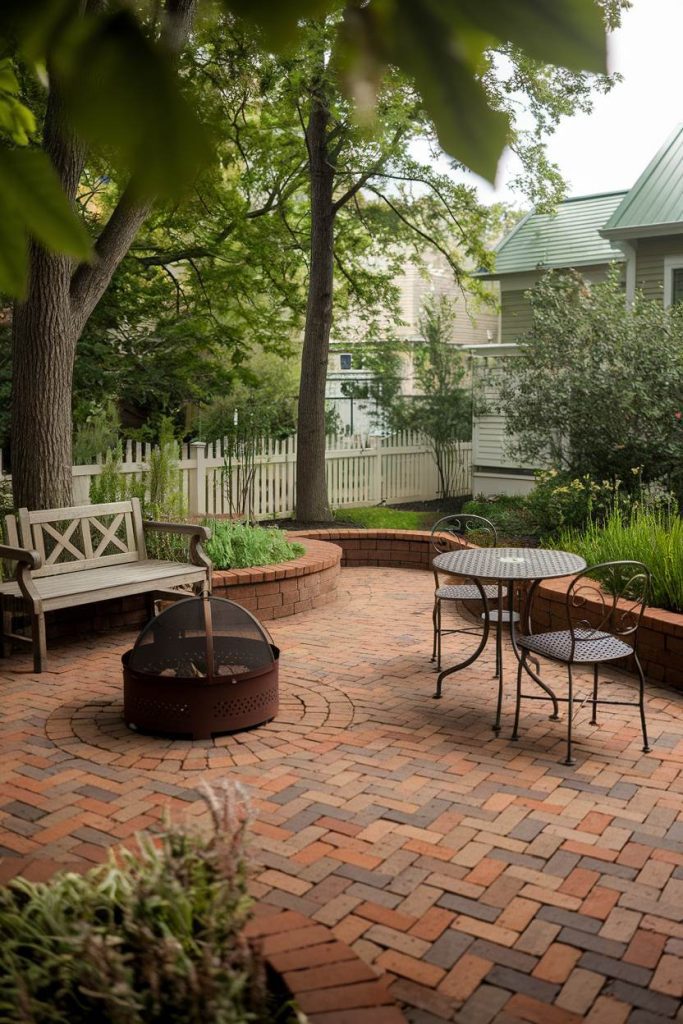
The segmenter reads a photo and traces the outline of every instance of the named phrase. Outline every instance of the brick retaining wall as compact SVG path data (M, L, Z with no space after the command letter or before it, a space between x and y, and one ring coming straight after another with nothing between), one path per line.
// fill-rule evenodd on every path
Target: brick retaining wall
M435 553L430 543L431 531L343 529L321 529L317 530L293 532L287 535L292 540L305 539L329 542L338 545L342 550L341 566L381 566L426 569L431 570L433 557ZM455 538L445 538L444 544L455 549L464 545Z
M323 606L335 600L342 554L338 546L318 540L307 540L305 554L288 562L262 567L228 570L215 570L213 576L213 593L236 602L254 613L262 621L284 617ZM291 534L293 540L299 535Z

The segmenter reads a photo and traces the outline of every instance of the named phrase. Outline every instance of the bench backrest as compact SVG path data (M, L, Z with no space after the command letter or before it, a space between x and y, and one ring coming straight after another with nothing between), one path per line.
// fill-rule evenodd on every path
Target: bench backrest
M5 517L8 544L36 550L42 558L42 567L34 572L34 576L49 576L113 564L130 563L146 558L146 552L140 502L136 497L126 501L33 511L23 508L15 515Z

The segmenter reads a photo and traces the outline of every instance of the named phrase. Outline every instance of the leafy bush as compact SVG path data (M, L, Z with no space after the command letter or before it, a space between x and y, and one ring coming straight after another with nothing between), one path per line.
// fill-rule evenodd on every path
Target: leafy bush
M149 467L145 480L146 493L142 500L144 518L169 522L181 522L187 517L187 508L182 485L182 473L178 466L180 451L179 445L174 435L173 424L169 418L163 418L160 425L159 442L150 452ZM149 532L146 536L148 555L153 558L180 561L185 559L186 543L180 535Z
M661 300L646 300L640 293L627 309L618 270L605 282L588 287L577 272L545 273L530 294L533 320L529 334L520 340L517 354L508 360L499 392L509 434L514 437L514 454L530 464L549 464L578 479L589 475L596 480L620 478L625 489L632 490L631 467L641 467L643 480L662 479L683 498L683 314L681 303L665 308Z
M481 495L463 505L463 512L478 515L491 521L495 527L500 540L521 538L535 536L535 531L529 513L526 496L517 495L497 495L489 497Z
M82 875L62 874L46 884L17 879L0 891L0 1018L8 1024L201 1024L238 1024L284 1020L285 1007L269 1006L262 965L242 934L250 909L244 846L246 815L234 791L226 788L224 797L206 787L204 794L211 810L214 831L210 838L170 825L159 842L139 838L137 850L112 853L107 862Z
M536 482L533 490L524 496L499 495L491 497L481 496L465 505L464 511L484 516L492 521L503 538L532 537L545 540L567 530L583 531L589 524L602 524L615 511L626 521L639 510L662 516L674 516L678 508L675 496L658 482L643 483L639 468L631 470L629 483L632 491L622 488L620 480L596 482L587 475L578 479L554 470L536 473Z
M123 444L119 441L114 447L107 450L101 473L91 479L90 488L90 501L94 504L108 503L126 500L136 496L143 502L145 497L145 486L144 481L138 480L131 474L122 473L123 451Z
M620 511L616 509L608 515L604 524L590 523L584 531L564 530L552 542L551 546L580 554L590 565L606 561L630 559L642 561L652 572L653 591L650 601L652 605L673 611L683 612L683 520L677 516L636 509L627 520Z
M120 419L117 405L114 400L108 399L101 403L90 403L86 415L75 426L73 442L73 462L77 465L88 465L103 452L116 446L120 430Z
M273 527L266 528L237 523L227 520L216 520L206 519L204 525L211 527L212 537L204 546L216 569L242 568L267 565L290 560L304 554L304 548L300 544L288 541L283 531Z

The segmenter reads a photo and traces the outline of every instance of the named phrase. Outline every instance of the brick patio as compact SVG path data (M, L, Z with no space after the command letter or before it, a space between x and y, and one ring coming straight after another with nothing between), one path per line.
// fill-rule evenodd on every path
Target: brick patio
M276 721L252 732L196 743L135 736L122 726L120 656L133 642L129 633L55 647L52 672L36 677L19 655L2 670L2 801L0 805L0 875L46 878L56 867L97 863L111 844L129 840L140 829L157 827L166 808L190 816L204 813L195 789L198 779L236 778L248 786L253 802L254 892L262 902L298 912L328 926L380 975L414 1024L508 1022L634 1024L683 1019L683 696L652 686L648 689L648 724L654 752L643 756L636 709L599 709L599 727L590 726L587 708L576 716L576 767L563 767L563 723L551 723L545 704L525 704L521 741L512 744L510 684L500 739L490 730L494 712L493 652L447 684L441 702L431 700L435 677L429 665L432 579L426 571L357 567L343 571L336 604L273 623L272 633L281 649L281 712ZM633 691L630 677L606 671L611 697ZM467 641L448 637L446 652ZM562 675L544 665L544 677Z

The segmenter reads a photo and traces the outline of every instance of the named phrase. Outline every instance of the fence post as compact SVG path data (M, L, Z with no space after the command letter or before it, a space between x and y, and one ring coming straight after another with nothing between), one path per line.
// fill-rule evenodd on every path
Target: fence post
M383 496L383 481L382 477L383 463L383 454L381 446L381 438L376 436L367 437L367 445L366 454L371 460L369 464L370 468L370 474L368 500L374 504L379 504Z
M194 516L206 515L206 442L192 441L189 446L193 464L190 470L189 493L189 513Z

